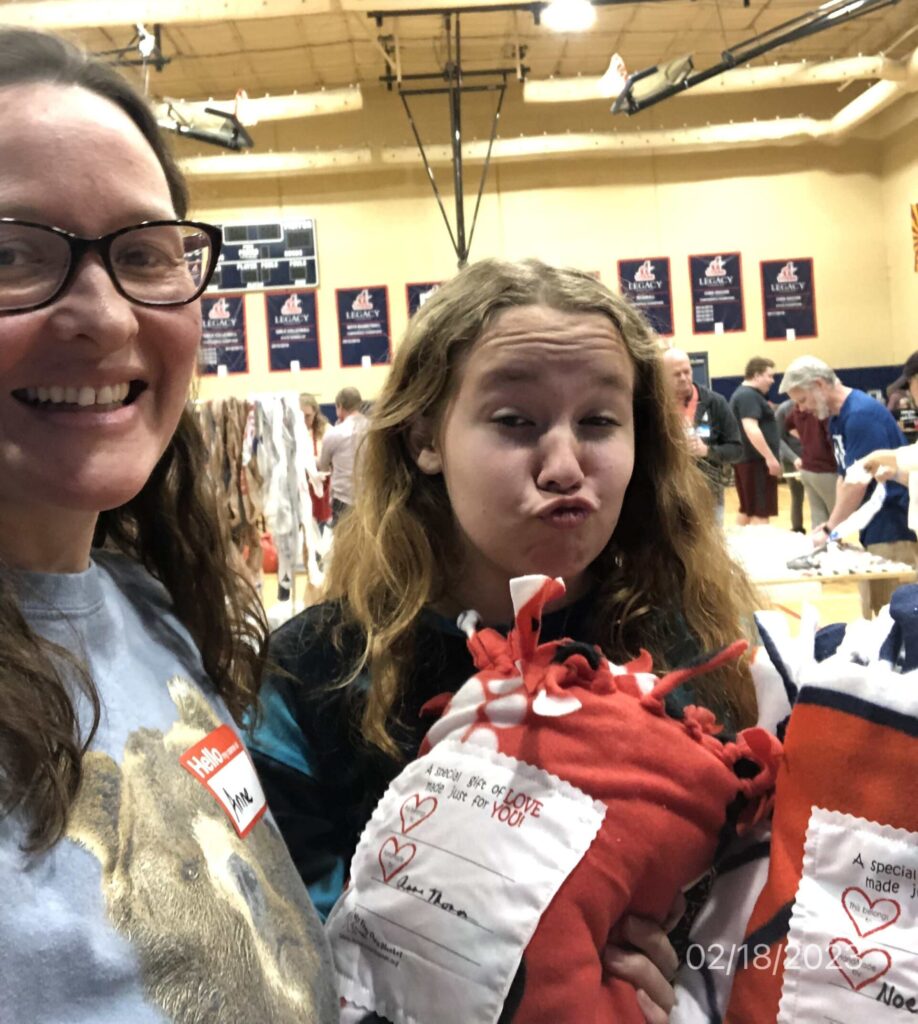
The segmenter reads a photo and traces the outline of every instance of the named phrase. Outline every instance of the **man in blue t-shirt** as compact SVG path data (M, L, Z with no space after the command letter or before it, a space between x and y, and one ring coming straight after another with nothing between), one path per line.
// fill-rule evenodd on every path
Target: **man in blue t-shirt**
M829 435L832 441L839 473L835 506L827 521L813 530L813 538L816 543L824 542L831 531L870 497L876 484L855 483L845 479L845 471L857 461L877 449L893 449L906 445L907 441L892 416L883 405L863 392L843 385L832 368L816 357L801 356L790 364L782 379L782 388L800 407L821 419L829 417ZM859 534L861 543L868 551L892 560L914 564L918 563L918 540L907 524L908 492L902 485L892 481L886 484L887 496L879 512ZM896 584L892 582L883 594L875 586L873 599L864 609L865 616L887 603Z

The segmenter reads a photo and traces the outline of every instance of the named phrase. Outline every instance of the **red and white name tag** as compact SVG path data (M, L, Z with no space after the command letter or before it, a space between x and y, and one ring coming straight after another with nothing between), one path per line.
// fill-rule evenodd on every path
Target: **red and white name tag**
M184 768L209 791L223 809L240 837L245 838L266 810L266 800L251 757L238 737L230 726L222 725L187 750L179 759Z

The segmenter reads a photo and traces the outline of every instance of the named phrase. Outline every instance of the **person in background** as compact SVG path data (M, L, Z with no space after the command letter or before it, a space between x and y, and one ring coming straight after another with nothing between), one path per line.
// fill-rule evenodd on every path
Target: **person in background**
M377 402L361 455L361 482L354 509L340 521L327 582L327 601L294 618L275 634L270 654L278 669L265 685L261 720L251 739L269 798L301 873L322 912L332 909L360 836L386 786L417 753L427 727L420 710L432 698L456 691L476 670L456 616L473 607L485 624L505 631L514 620L508 580L531 573L563 578L568 591L542 618L542 640L566 638L597 645L619 663L645 648L659 667L680 665L742 636L756 604L749 582L728 556L710 490L690 460L651 329L631 305L584 272L555 269L537 261L484 260L459 272L413 316ZM630 919L620 941L645 950L663 970L634 974L633 954L620 949L605 965L656 998L638 997L648 1021L664 1023L672 997L665 979L676 962L656 923ZM736 728L754 720L754 695L745 666L735 666L680 694L677 704L700 701ZM526 974L522 969L510 999L519 998Z
M363 400L358 389L348 386L337 393L335 400L337 423L326 432L319 455L318 466L320 471L331 472L332 526L336 526L339 518L354 502L356 489L356 467L358 452L367 428L367 419L362 410Z
M693 381L690 358L686 352L675 347L663 351L662 358L678 413L683 419L690 453L707 479L715 498L718 523L722 525L724 520L724 479L728 467L741 459L743 451L738 425L726 400L716 392Z
M322 441L329 426L328 421L321 409L315 396L310 394L300 394L300 407L313 444L313 454L318 458ZM332 517L331 496L331 487L326 477L321 488L321 493L317 493L317 488L309 480L309 491L312 503L313 518L320 526L329 523Z
M828 519L834 507L837 482L837 469L834 452L829 438L827 420L821 420L795 403L786 415L785 430L798 439L801 451L794 463L795 468L800 471L802 483L810 509L811 531Z
M734 392L730 400L730 406L740 426L744 456L734 465L734 470L739 503L738 525L767 525L770 517L778 515L777 480L781 473L779 436L773 408L766 398L774 382L774 361L761 357L754 357L747 363L743 382Z
M887 407L896 419L903 432L912 440L918 432L918 352L914 352L905 362L902 373L887 389Z
M814 543L825 543L832 531L870 497L876 485L846 480L845 473L854 463L878 449L893 449L905 446L907 442L891 414L882 404L861 391L845 386L830 366L817 357L804 355L794 360L786 370L781 387L799 406L820 419L829 419L828 428L833 445L838 470L835 505L828 519L813 530ZM908 491L895 480L886 484L886 498L877 515L860 533L860 542L869 551L891 560L913 564L918 563L918 540L908 526ZM891 583L884 587L874 587L872 603L863 598L865 618L886 604L897 584Z
M775 409L775 416L779 434L782 468L785 474L798 471L801 463L802 447L799 438L792 434L787 424L787 418L796 407L792 399L787 399ZM786 477L791 499L790 519L792 532L804 533L803 520L804 488L801 480L795 477Z
M257 775L234 726L252 713L265 661L266 622L257 594L239 572L207 470L207 450L187 402L201 342L200 298L220 254L220 229L187 218L187 188L146 103L113 69L52 35L0 28L0 630L0 1021L36 1024L89 1021L141 1024L336 1022L339 1017L330 958L317 916L264 801Z

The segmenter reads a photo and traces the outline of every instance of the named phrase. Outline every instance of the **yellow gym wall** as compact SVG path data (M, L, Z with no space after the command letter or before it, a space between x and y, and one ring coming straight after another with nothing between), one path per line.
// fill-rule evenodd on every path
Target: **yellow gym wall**
M533 162L492 164L471 257L532 255L598 272L615 289L618 258L670 257L677 343L688 350L707 350L713 376L739 375L749 356L766 353L782 370L795 355L813 353L840 367L894 363L918 345L918 327L908 205L918 201L914 188L918 142L894 138L885 146L870 142L747 149L678 156L610 159L576 155ZM340 368L334 289L387 284L394 346L407 322L405 284L448 278L457 263L419 158L415 167L282 178L193 179L196 214L220 222L311 216L316 222L320 285L317 300L322 369L295 373L269 373L262 293L246 296L250 373L200 381L201 398L285 390L310 391L329 402L340 387L355 384L367 398L378 393L386 368ZM759 260L813 257L819 337L791 342L764 342ZM742 253L746 331L721 335L692 335L688 266L689 253ZM435 168L451 220L453 213L449 166ZM481 165L466 168L467 210L470 218Z
M886 245L890 279L891 332L888 348L890 362L904 362L908 355L918 349L918 258L912 236L911 207L918 203L918 134L913 125L902 128L904 111L894 109L889 114L897 117L894 133L883 150L882 175L883 215L886 232ZM911 111L918 111L918 94L908 99Z

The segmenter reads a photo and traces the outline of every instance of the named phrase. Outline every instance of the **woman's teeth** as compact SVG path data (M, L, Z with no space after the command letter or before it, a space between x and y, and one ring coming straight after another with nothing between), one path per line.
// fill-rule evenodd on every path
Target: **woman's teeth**
M52 386L48 387L31 387L26 390L26 397L31 402L77 405L84 408L95 405L106 406L122 402L127 398L130 386L127 382L111 386L104 386L98 389L89 386L73 387Z

